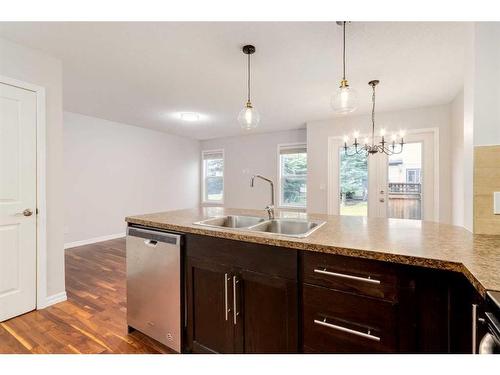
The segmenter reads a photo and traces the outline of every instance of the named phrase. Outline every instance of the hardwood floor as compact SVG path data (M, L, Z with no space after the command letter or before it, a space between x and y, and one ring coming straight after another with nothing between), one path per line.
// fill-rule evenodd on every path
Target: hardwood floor
M168 348L137 331L127 334L126 311L125 239L113 240L66 250L66 285L68 300L44 309L31 312L4 322L0 323L0 353L144 353L170 353Z

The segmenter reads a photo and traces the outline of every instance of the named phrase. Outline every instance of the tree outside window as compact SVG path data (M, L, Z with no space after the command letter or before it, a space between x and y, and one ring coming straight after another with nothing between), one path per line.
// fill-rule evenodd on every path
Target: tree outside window
M307 189L307 154L305 146L296 147L289 147L283 146L280 150L280 206L297 207L306 207Z
M203 175L204 183L203 200L206 202L223 202L224 170L224 160L222 151L208 151L203 153Z

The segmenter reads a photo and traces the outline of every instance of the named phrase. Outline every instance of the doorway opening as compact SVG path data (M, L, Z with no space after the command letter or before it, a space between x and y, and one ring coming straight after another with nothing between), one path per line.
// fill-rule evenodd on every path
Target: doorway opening
M428 220L438 220L439 167L438 152L438 129L427 129L408 133L403 151L399 154L389 156L384 154L378 154L367 156L362 154L347 156L340 138L331 137L329 143L328 213L336 215L392 218L397 219ZM351 155L354 150L347 150Z

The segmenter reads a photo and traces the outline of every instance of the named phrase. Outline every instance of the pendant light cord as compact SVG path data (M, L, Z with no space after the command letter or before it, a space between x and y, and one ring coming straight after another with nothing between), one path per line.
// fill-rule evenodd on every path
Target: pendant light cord
M248 103L250 103L250 78L251 80L250 75L250 54L248 54L248 80L247 84L248 90Z
M372 115L371 113L372 119L372 147L374 144L374 138L375 120L375 85L372 85L373 92L372 95Z
M346 41L345 35L346 21L343 21L343 79L345 82L346 76L345 70L346 62L346 48L345 39Z

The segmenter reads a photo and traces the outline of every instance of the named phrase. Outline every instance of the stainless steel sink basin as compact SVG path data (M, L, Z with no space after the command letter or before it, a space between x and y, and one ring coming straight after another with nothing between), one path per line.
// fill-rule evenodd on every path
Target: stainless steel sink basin
M199 225L215 227L236 228L247 228L254 225L265 221L265 218L249 216L230 215L224 216L211 218L207 219L194 223L195 224Z
M219 228L229 228L255 232L266 233L301 238L309 236L314 231L323 225L326 222L320 221L311 221L296 219L291 219L281 218L269 220L264 218L258 217L238 215L229 215L225 216L215 217L196 222L193 224L210 227Z
M325 223L326 222L318 221L295 220L291 219L275 219L273 220L268 220L250 227L247 229L254 231L271 233L296 237L306 237Z

